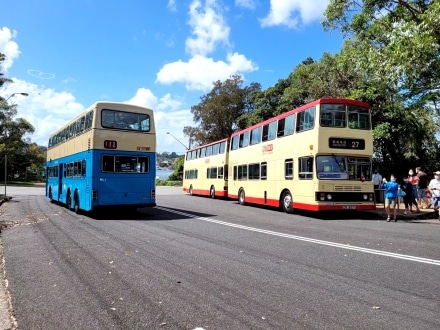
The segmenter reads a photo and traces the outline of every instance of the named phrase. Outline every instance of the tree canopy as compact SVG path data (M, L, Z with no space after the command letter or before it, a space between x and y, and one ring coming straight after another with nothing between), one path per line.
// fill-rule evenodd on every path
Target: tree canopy
M331 0L326 10L323 25L326 29L340 29L348 39L353 39L357 41L357 46L352 52L355 65L362 68L371 80L381 81L385 79L391 84L399 87L413 97L418 96L427 99L437 99L439 95L440 81L440 2L436 0L371 0L367 1L345 0Z
M27 167L33 167L34 170L39 172L43 169L44 159L44 151L34 143L31 143L30 139L25 136L34 132L34 128L30 122L23 118L17 118L17 105L9 103L7 99L0 97L0 162L4 162L6 155L8 163L7 166L9 174L14 169L20 171ZM7 78L0 74L0 88L13 82L12 80ZM4 54L0 54L0 67L5 58Z
M243 79L238 75L234 75L227 79L223 82L219 81L214 82L212 90L207 94L201 97L200 103L191 107L194 122L199 125L195 127L184 127L184 133L192 139L190 140L200 144L204 144L222 139L232 134L236 128L240 128L240 122L239 118L244 114L252 111L252 102L250 102L250 95L256 91L262 90L260 84L251 82L250 86L242 87L243 83Z

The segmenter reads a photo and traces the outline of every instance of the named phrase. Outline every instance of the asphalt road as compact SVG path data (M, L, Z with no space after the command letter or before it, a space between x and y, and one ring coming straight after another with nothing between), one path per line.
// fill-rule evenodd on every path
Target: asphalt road
M127 214L113 211L98 215L78 215L46 200L43 188L18 188L9 192L15 197L3 205L1 219L12 227L2 231L6 271L14 313L19 329L227 329L440 329L440 226L431 224L393 223L371 219L360 219L359 213L341 218L341 214L319 217L307 213L290 215L271 209L239 205L235 202L184 195L179 188L157 187L158 207Z

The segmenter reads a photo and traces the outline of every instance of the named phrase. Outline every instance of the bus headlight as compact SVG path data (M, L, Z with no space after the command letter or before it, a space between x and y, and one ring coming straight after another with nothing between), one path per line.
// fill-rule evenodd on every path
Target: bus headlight
M363 197L364 200L368 200L368 195L364 194Z
M332 195L330 194L327 195L327 200L331 200L332 199Z

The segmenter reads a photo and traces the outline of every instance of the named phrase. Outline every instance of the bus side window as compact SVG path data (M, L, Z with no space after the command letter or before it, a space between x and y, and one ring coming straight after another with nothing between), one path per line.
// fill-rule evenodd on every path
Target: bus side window
M267 164L268 163L264 162L262 163L261 164L261 180L266 180L267 178Z
M292 180L293 178L293 159L286 159L285 162L285 179L288 180Z
M313 175L313 157L300 157L298 160L298 164L299 168L298 171L298 175L299 179L312 179Z

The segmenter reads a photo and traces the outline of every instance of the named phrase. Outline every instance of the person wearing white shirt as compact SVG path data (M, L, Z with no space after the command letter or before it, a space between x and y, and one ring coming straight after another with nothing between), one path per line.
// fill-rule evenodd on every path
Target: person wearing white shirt
M434 171L434 179L431 180L428 186L429 189L431 193L432 201L432 202L436 216L440 216L438 214L440 206L440 171L436 171L435 173Z
M380 190L380 186L382 183L382 175L378 172L377 168L372 176L373 184L374 184L375 196L375 200L377 203L380 199L379 198Z

